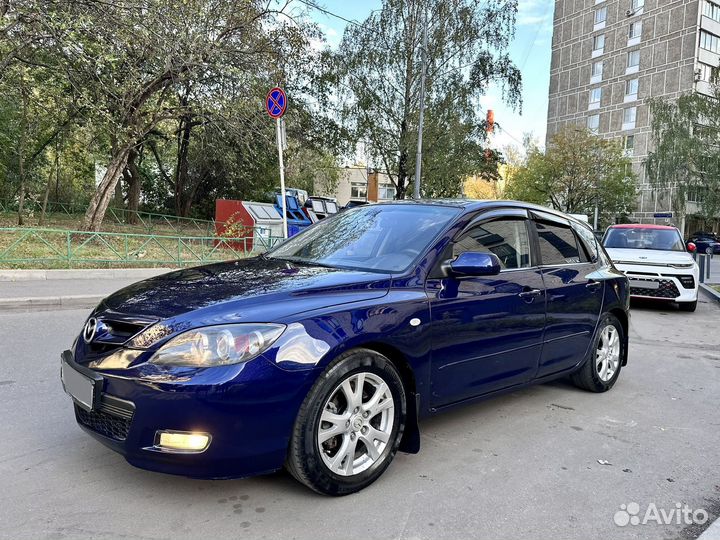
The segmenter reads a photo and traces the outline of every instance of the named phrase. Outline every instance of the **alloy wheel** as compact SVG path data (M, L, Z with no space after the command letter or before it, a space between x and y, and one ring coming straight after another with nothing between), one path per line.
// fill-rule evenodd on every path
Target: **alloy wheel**
M330 471L341 476L350 476L358 474L366 470L382 458L391 436L394 422L394 400L389 386L379 375L369 372L360 372L352 375L340 382L330 395L322 410L318 432L317 441L323 461Z
M619 333L614 325L608 324L601 332L597 347L596 356L596 367L599 378L604 382L610 381L616 373L620 363L620 338Z

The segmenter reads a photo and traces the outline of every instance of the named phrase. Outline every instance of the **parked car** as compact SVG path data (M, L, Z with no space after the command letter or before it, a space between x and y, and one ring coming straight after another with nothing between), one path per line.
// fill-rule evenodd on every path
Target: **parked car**
M611 226L606 232L603 244L618 269L625 273L630 281L630 296L677 302L681 310L692 312L696 310L698 295L699 269L691 254L687 250L679 230L675 227L656 225L627 224Z
M296 479L318 492L341 496L367 487L383 473L398 450L415 453L420 447L418 420L465 403L569 375L576 385L595 393L612 389L628 359L628 279L617 271L586 225L546 208L519 203L491 201L411 201L362 206L317 223L263 256L176 271L131 285L109 296L94 309L71 349L62 353L62 380L80 427L140 468L202 478L249 476L287 468Z
M688 239L686 245L694 244L698 253L713 254L720 253L720 242L715 234L706 232L696 232Z
M364 206L369 204L368 201L364 200L350 200L343 208L342 206L342 210L346 210L360 206Z

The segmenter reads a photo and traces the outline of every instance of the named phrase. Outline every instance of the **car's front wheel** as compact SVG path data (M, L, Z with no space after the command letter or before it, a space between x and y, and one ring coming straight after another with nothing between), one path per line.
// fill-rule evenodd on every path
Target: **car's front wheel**
M614 315L606 314L600 321L590 349L588 353L588 357L576 373L571 376L573 383L579 387L594 392L604 392L610 389L618 379L624 354L625 341L623 326Z
M695 312L697 307L697 300L690 302L683 302L678 304L680 310L686 312Z
M404 429L406 417L406 398L401 377L389 359L374 351L358 348L343 354L330 365L313 386L300 409L289 445L286 467L296 479L318 492L331 495L345 495L361 490L376 480L390 464L398 448Z

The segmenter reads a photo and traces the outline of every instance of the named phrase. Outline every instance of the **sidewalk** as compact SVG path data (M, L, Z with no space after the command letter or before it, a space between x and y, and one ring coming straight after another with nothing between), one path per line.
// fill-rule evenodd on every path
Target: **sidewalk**
M92 308L104 298L113 292L140 280L171 271L168 267L156 269L68 270L28 270L0 271L0 311L18 311Z

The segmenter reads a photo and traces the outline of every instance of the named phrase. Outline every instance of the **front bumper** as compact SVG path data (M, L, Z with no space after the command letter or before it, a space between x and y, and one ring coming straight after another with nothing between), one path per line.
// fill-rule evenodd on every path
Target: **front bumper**
M284 371L261 356L244 364L219 368L174 370L165 377L135 377L132 370L95 371L102 376L101 393L91 412L75 404L76 421L84 430L107 446L123 455L129 463L140 468L172 474L203 478L235 478L271 472L282 467L293 425L300 406L315 377L315 370ZM211 434L212 442L203 453L190 454L159 452L155 446L157 430L199 431ZM72 353L66 350L64 359L72 358Z
M697 268L682 268L621 264L615 263L616 267L626 275L630 281L630 296L634 298L645 298L678 302L693 302L697 300L699 275Z

